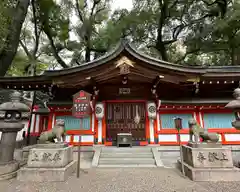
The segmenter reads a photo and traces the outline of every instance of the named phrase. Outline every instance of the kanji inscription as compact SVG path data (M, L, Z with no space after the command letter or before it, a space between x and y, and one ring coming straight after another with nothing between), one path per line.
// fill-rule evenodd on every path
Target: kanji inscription
M202 163L206 160L210 161L208 162L223 161L227 161L230 159L228 159L226 154L223 152L209 152L208 155L206 155L202 152L199 152L197 156L197 159Z
M206 161L206 156L205 158L204 153L200 152L199 151L197 158L202 164L205 159Z
M227 155L225 153L221 152L222 153L213 152L209 152L208 156L208 160L211 162L218 161L228 161Z
M34 152L33 153L33 157L31 161L40 161L39 158L38 154Z
M61 159L60 154L58 152L53 154L53 153L46 152L41 156L34 152L33 155L33 157L31 161L42 161L46 162L50 161L54 161L54 162L62 160Z
M42 161L51 161L51 158L52 154L51 153L45 152L42 157Z

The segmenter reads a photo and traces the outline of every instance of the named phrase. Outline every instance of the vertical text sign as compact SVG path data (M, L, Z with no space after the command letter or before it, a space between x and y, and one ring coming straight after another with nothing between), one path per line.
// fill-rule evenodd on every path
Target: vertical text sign
M77 93L73 95L73 100L72 115L78 118L82 118L90 115L91 111L90 101L91 99L91 94L88 93L82 90Z

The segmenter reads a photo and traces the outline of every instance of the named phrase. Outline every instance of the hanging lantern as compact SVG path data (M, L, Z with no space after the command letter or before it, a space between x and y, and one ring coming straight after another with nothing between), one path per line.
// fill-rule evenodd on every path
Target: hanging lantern
M182 119L180 118L176 118L174 119L175 127L178 131L182 129Z
M140 122L140 117L138 111L138 106L136 106L136 115L134 119L134 122L137 124L141 123Z

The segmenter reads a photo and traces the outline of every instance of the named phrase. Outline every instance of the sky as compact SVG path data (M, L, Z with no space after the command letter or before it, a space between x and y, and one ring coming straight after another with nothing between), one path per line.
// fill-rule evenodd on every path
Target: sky
M112 9L115 10L121 8L125 8L129 10L131 9L133 5L132 4L132 0L112 0L113 4L112 2Z

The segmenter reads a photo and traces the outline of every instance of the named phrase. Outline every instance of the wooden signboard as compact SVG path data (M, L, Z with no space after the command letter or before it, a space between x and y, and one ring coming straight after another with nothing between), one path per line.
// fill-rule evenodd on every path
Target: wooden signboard
M88 93L82 90L77 93L73 95L73 101L72 114L74 117L81 118L88 116L91 114L91 108L90 104L91 98L91 94Z

